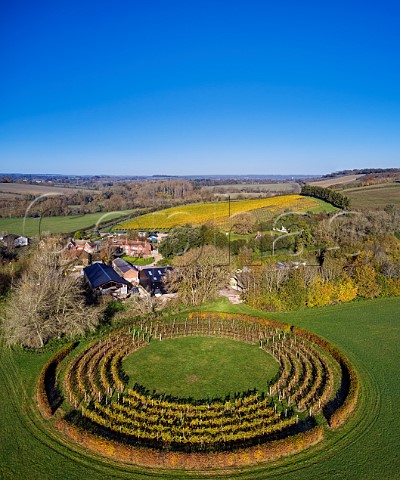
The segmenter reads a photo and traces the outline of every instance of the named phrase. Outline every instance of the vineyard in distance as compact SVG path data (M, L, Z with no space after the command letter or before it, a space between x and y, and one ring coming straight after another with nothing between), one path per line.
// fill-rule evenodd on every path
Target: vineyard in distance
M302 212L327 209L326 210L330 211L329 205L326 204L321 207L321 203L314 198L297 195L285 195L275 197L258 199L217 202L194 204L171 208L144 215L120 224L115 227L116 230L137 230L166 229L187 224L198 225L210 222L215 225L227 229L229 229L231 223L237 214L253 213L260 222L285 211Z

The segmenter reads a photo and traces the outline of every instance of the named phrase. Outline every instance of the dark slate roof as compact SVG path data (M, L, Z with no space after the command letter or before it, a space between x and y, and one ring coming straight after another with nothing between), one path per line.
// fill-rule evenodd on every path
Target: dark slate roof
M162 277L165 275L168 270L172 270L172 268L170 267L154 267L152 268L143 268L142 271L152 283L155 282L160 282L162 281Z
M2 235L2 239L5 241L10 241L8 240L14 241L21 237L20 235L12 234L7 234L3 236Z
M95 263L90 266L84 268L84 273L92 288L94 289L111 282L127 285L130 284L126 280L119 275L113 268L107 265L100 263Z
M117 258L113 260L113 262L114 266L118 268L122 273L125 273L129 271L129 270L133 270L137 271L139 270L135 267L131 265L123 259L119 258Z

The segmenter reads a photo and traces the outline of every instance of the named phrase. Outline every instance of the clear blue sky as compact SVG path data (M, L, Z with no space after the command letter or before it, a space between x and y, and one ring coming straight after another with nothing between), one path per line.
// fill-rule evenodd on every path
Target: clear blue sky
M39 1L0 1L0 172L100 174L317 174L347 168L400 166L400 4L396 1L365 2L345 1L185 1Z

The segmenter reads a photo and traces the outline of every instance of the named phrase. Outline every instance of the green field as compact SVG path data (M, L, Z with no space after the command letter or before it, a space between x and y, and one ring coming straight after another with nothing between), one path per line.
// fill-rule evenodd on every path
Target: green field
M400 183L389 183L385 184L381 184L347 189L342 192L351 199L351 208L362 209L381 209L390 203L400 207Z
M338 480L374 480L399 478L400 464L400 425L399 404L400 386L399 353L400 331L400 298L386 298L315 309L307 309L292 313L267 315L279 320L302 326L322 335L337 344L351 360L360 373L362 387L358 410L355 415L344 427L333 433L327 435L325 440L313 449L271 464L254 466L235 473L227 472L197 474L182 471L142 470L131 465L117 464L80 449L66 439L51 432L51 422L42 419L36 411L34 397L35 383L41 367L52 353L40 354L0 348L0 478L5 480L24 479L51 479L75 480L79 478L94 479L163 479L201 478L250 479L283 478L287 480L331 479ZM244 305L234 306L222 301L208 307L216 310L255 313Z
M95 225L100 221L105 222L122 217L134 212L134 210L126 210L117 212L88 214L71 216L60 216L37 218L27 217L29 218L0 218L0 233L12 233L31 237L38 236L47 232L52 233L68 233L88 228Z
M261 391L267 391L267 383L279 372L279 365L272 356L261 350L256 346L228 339L203 337L188 337L156 342L151 342L149 346L130 355L123 364L123 368L130 378L129 382L132 387L136 382L149 390L172 395L176 397L200 399L224 398L228 394L233 394L255 388Z
M122 258L128 262L133 264L135 265L139 265L143 266L151 264L154 262L154 257L143 258L139 257L132 257L124 255L120 258Z

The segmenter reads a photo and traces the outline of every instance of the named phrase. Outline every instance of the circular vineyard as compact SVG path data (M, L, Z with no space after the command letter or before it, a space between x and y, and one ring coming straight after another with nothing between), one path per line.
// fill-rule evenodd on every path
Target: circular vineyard
M188 318L153 322L137 322L115 332L106 338L94 342L66 363L62 386L65 407L69 406L70 411L66 418L97 438L111 440L125 446L144 447L166 452L203 453L224 452L290 440L327 424L333 427L340 425L354 407L357 398L358 386L354 371L344 356L326 341L302 330L253 317L223 314L193 313ZM265 392L254 389L221 398L190 399L147 391L145 387L136 383L129 388L127 375L123 370L123 360L136 351L144 348L151 343L184 336L221 337L253 344L274 357L279 364L279 373L272 379L266 378Z

